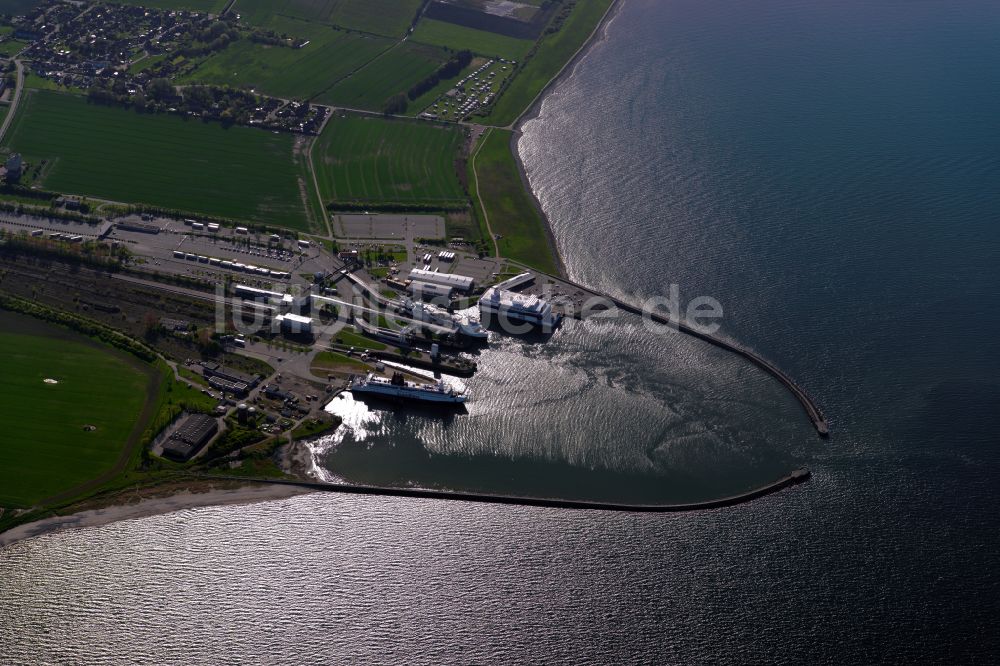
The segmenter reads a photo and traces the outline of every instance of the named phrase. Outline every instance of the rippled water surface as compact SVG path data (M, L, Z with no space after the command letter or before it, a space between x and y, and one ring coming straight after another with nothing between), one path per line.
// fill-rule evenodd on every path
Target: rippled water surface
M1000 469L994 414L1000 413L1000 95L1000 4L984 1L625 0L601 38L525 125L520 150L573 278L630 298L663 293L676 282L684 298L713 295L725 308L723 332L779 363L814 395L830 416L833 437L819 441L792 398L759 372L691 339L651 335L626 319L603 333L567 328L542 346L501 339L481 356L467 415L434 418L339 404L349 426L328 441L324 461L331 473L355 479L647 500L694 498L743 488L803 462L815 473L805 485L739 507L695 514L650 516L315 494L255 505L205 508L41 537L0 549L0 662L204 663L461 662L837 663L995 661L1000 613L1000 521L994 506Z

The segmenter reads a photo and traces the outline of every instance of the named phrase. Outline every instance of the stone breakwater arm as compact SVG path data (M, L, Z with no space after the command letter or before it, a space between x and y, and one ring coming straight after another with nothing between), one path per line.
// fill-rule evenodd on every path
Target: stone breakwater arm
M621 310L640 316L646 316L658 323L669 326L676 326L679 331L736 354L750 361L774 377L792 393L802 406L820 437L829 437L829 427L824 415L813 399L789 375L772 363L755 352L739 345L714 335L698 330L683 322L676 322L657 314L645 311L640 308L612 296L594 291L593 289L564 278L543 274L553 280L563 282L583 291L608 300Z
M799 468L772 483L738 494L700 502L669 504L636 504L505 495L412 488L399 488L379 486L357 485L286 479L222 476L206 476L201 478L213 478L295 486L319 491L361 495L372 495L459 501L569 509L656 513L680 512L721 508L748 502L804 482L810 478L811 472L806 468Z

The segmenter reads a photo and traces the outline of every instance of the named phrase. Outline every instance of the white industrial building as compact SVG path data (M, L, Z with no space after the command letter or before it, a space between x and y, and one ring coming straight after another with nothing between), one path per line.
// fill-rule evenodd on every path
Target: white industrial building
M411 296L416 299L427 298L442 298L450 300L455 292L454 288L450 286L417 280L413 280L409 284L407 288Z
M423 282L448 286L460 291L470 291L473 287L474 281L471 277L454 274L441 273L436 270L431 270L415 268L410 271L409 277L412 281Z
M276 316L273 320L284 330L294 333L305 333L307 334L312 332L312 319L306 316L297 315L288 313Z

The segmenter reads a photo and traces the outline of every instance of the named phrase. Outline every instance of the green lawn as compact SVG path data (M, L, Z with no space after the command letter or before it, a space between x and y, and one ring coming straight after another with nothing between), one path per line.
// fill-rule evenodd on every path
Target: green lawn
M31 42L24 41L11 38L0 43L0 56L5 57L11 57L15 55L30 44Z
M498 98L492 111L483 122L499 126L506 126L515 121L529 106L540 92L589 37L614 0L578 0L577 4L559 31L542 39L535 53L516 74L504 93Z
M367 64L393 45L392 41L384 38L336 30L326 26L311 25L299 20L282 19L278 17L273 30L310 41L302 49L258 44L248 39L242 39L205 60L183 83L227 84L238 87L252 87L264 93L279 97L307 99L326 91L338 81Z
M313 360L309 370L315 375L320 376L326 372L332 371L351 372L358 372L363 373L371 370L371 367L356 358L350 357L336 352L320 351Z
M425 18L420 20L414 33L412 39L418 42L446 47L457 51L466 49L482 55L516 60L520 60L533 44L532 40L520 39L466 27L451 23Z
M0 331L0 346L3 350L3 371L0 375L0 419L4 432L0 440L0 505L29 506L42 499L97 477L112 467L122 450L146 399L147 376L137 367L111 351L61 331L53 337L8 331ZM91 433L84 430L86 425L97 426ZM45 383L45 378L57 380L56 384Z
M387 349L387 345L357 333L353 328L345 327L334 336L334 341L340 344L371 350L383 350Z
M243 127L229 127L171 115L146 115L119 108L89 104L83 97L46 91L31 91L22 102L23 106L9 131L6 146L24 154L29 162L47 160L41 185L51 190L127 202L134 202L303 229L307 227L305 207L299 187L299 178L307 185L305 158L293 155L293 135Z
M421 4L422 0L239 0L234 10L249 22L268 27L274 15L288 16L314 22L320 22L360 31L392 37L403 37Z
M503 236L498 243L501 255L550 273L557 273L557 263L547 238L546 223L538 211L531 196L523 184L513 155L510 148L511 131L494 129L483 137L472 161L472 165L477 176L481 206L486 210L492 232Z
M462 128L408 120L390 119L375 116L337 115L329 121L313 150L313 162L324 202L439 203L462 201L466 197L455 169L455 161L464 138Z
M373 110L381 110L386 100L397 93L406 93L410 87L432 74L450 57L444 49L406 41L385 52L349 77L342 80L317 98L318 102L340 106Z

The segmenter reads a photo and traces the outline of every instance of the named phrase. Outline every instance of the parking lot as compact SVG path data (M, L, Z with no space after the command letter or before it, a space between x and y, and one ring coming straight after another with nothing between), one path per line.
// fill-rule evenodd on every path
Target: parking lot
M333 267L328 254L321 254L319 247L313 244L303 247L292 239L272 239L267 235L240 234L231 229L223 228L216 232L194 231L182 222L172 221L162 224L153 221L144 223L161 229L160 233L148 233L116 227L108 237L125 243L133 253L152 263L154 270L220 281L228 274L242 282L272 281L287 283L297 278L300 273L310 274L320 271L330 271ZM265 269L270 272L288 274L280 277L262 274Z
M445 238L445 223L443 218L435 215L366 214L342 214L333 216L335 231L339 237L358 239L380 239L401 241L405 239L428 238L441 239Z

